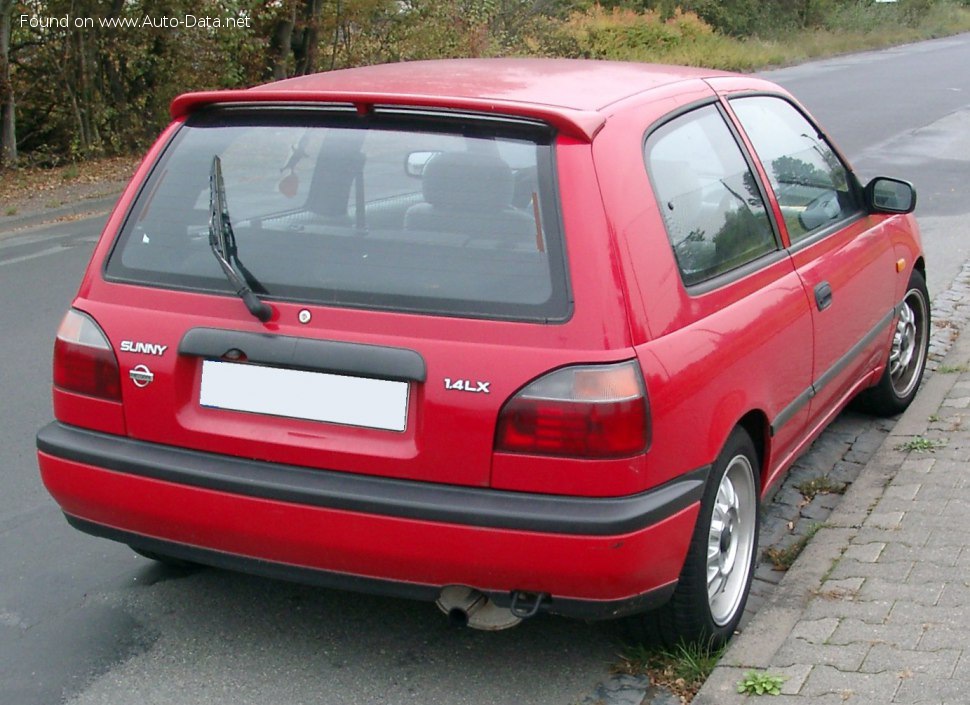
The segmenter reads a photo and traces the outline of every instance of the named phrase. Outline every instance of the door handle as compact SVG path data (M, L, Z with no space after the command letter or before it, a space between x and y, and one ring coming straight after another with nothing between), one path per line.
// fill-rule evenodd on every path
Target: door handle
M829 307L832 303L833 295L832 287L827 281L823 281L815 287L814 292L816 304L819 311L823 311Z

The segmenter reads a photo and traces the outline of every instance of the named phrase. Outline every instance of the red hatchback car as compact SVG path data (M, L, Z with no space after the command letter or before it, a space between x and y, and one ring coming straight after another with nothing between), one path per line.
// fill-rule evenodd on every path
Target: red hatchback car
M335 71L242 90L186 94L172 103L173 122L148 154L111 216L54 346L54 421L37 438L42 478L73 526L160 560L184 560L341 588L434 600L456 620L487 629L509 626L540 611L593 619L637 614L669 639L726 641L740 620L756 560L759 504L778 478L844 406L855 397L878 414L896 414L914 398L927 360L929 306L911 185L884 177L862 186L839 151L790 94L765 80L706 70L592 61L499 59L420 62Z

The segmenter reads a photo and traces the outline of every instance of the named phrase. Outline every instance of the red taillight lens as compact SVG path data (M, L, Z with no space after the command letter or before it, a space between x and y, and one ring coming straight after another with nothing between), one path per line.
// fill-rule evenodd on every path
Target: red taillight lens
M55 342L53 372L54 385L67 391L114 401L121 401L119 366L107 338L95 322L85 314L72 309L67 313L58 330Z
M649 414L646 394L639 368L634 361L611 365L574 367L558 370L531 383L508 401L500 413L496 439L496 451L588 458L605 458L631 456L645 451L649 443Z

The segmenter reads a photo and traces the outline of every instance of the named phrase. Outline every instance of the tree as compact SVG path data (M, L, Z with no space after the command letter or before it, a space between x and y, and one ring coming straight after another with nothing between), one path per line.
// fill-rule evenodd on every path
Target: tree
M10 59L12 21L14 0L0 0L0 169L17 165L18 155L16 131L16 104L13 86Z
M283 2L270 2L257 9L257 15L263 14L267 19L269 38L269 50L266 58L267 78L280 79L292 75L303 75L314 73L317 69L324 0L287 0ZM340 0L335 0L337 14L340 10Z

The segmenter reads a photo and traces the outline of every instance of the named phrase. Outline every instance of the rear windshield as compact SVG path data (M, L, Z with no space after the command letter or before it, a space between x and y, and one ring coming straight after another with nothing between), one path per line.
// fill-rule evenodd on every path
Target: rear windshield
M221 293L232 292L209 243L210 173L214 155L220 158L229 215L236 242L236 257L252 289L263 298L445 315L532 320L564 320L570 311L562 238L555 195L551 129L534 123L429 115L357 115L355 111L262 109L213 110L194 116L173 138L134 203L106 267L107 279L158 286Z

